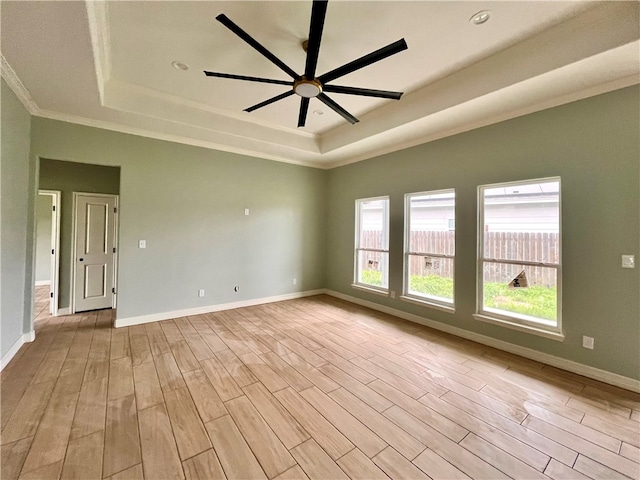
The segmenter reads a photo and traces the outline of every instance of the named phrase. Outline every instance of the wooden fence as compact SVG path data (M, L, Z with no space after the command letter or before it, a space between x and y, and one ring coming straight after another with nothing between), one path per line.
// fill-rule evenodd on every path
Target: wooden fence
M524 260L534 262L559 263L559 233L513 232L485 232L484 244L485 250L485 257L504 260ZM455 231L419 231L411 233L411 252L430 252L451 255L455 255ZM412 274L421 275L435 274L452 279L454 271L453 261L445 258L430 257L426 255L416 255L411 257L410 270ZM522 270L523 266L493 263L487 263L484 268L485 282L508 282ZM556 270L552 268L534 267L525 267L529 285L556 286ZM363 231L362 247L378 249L382 248L382 236L380 231ZM370 270L378 270L379 253L367 252L366 258L372 260Z

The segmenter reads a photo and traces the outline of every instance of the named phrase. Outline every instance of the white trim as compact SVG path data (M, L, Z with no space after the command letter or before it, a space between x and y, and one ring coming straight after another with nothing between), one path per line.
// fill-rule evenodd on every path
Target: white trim
M51 285L50 292L51 296L49 304L49 311L52 316L57 316L59 291L60 263L60 239L61 231L60 227L61 211L61 191L55 190L38 189L37 195L44 195L51 196L52 207L51 234L51 243L50 247L55 253L51 259L50 272L51 279L49 284Z
M307 161L250 149L227 145L219 142L203 140L136 127L115 123L110 121L94 119L76 115L40 109L31 114L41 118L54 120L127 134L209 149L216 150L273 161L325 170L331 168L313 161Z
M36 281L35 284L36 288L38 286L46 286L51 285L51 281L49 280L39 280L41 281Z
M577 88L570 82L558 81L558 78L587 78L592 71L589 67L596 59L591 62L582 61L577 64L568 65L545 75L546 81L563 87L557 87L546 96L519 102L509 109L498 109L487 113L481 101L477 109L485 112L481 118L469 117L463 124L452 128L425 133L425 126L434 124L433 114L411 122L413 128L406 131L403 141L399 140L390 144L385 143L384 134L401 127L388 129L382 134L377 134L379 138L370 149L365 150L352 144L338 146L327 151L320 151L313 159L299 160L294 155L280 154L224 144L219 142L201 140L183 136L155 131L145 128L134 127L109 121L43 109L39 107L4 56L0 52L1 74L28 111L34 116L161 140L256 157L268 160L326 170L336 168L405 149L508 120L638 84L638 77L636 73L611 80L594 77L594 81L604 82L589 86L582 85ZM483 97L484 104L495 104L496 94L511 98L523 89L538 93L541 87L531 88L529 84L534 78L497 91ZM621 49L624 55L629 50L629 55L637 54L633 50L637 42L631 43L597 55L596 58L616 56ZM321 141L325 136L326 132L320 135ZM624 61L621 55L618 64Z
M112 309L117 309L118 275L119 244L119 214L120 210L119 203L119 194L115 198L114 227L114 239L113 246L115 250L113 257L113 269L112 292Z
M104 105L104 90L105 82L108 81L111 75L111 55L110 34L108 21L107 2L98 2L90 0L85 0L85 4L88 20L97 84L101 105Z
M373 294L388 297L389 295L389 290L387 289L383 289L365 285L366 284L360 284L354 283L350 285L352 288Z
M63 308L58 308L56 317L57 316L60 316L71 315L71 308L69 307L65 307Z
M565 338L561 330L555 330L547 328L543 325L539 328L531 324L511 321L510 320L497 317L490 316L486 311L481 314L474 314L472 315L475 320L527 333L562 342Z
M40 110L39 108L33 99L30 93L18 77L16 73L2 54L0 54L0 73L11 89L31 115L36 115Z
M8 351L2 358L0 362L0 371L3 370L18 352L21 347L26 343L29 343L35 340L35 331L31 331L21 335L16 342L12 345Z
M334 297L388 314L441 331L533 360L612 385L640 393L640 380L617 374L525 347L466 330L392 308L327 289L325 293Z
M424 300L418 298L405 295L401 295L399 300L422 306L427 308L431 308L443 311L449 313L455 313L456 309L453 305L449 306L443 304L432 302L426 299Z
M117 318L114 323L114 327L118 328L188 316L240 308L257 305L277 302L322 294L326 293L324 289L317 289L301 292L297 292L269 297L265 297L221 304L205 306L173 311L157 313L125 318Z
M6 366L17 353L22 345L25 343L24 336L25 335L21 335L17 340L10 348L4 356L2 357L0 365L0 370L3 370Z

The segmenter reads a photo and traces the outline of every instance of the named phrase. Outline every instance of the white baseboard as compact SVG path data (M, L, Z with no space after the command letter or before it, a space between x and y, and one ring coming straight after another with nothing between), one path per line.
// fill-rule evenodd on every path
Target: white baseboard
M24 343L32 342L35 338L35 331L31 331L26 333L19 337L17 341L13 344L9 350L2 358L0 362L0 371L4 369L8 363L12 360Z
M38 286L49 286L51 282L49 281L51 280L42 280L40 281L36 281L35 284L36 288Z
M347 295L342 293L326 289L325 293L331 296L385 313L444 332L448 333L498 349L574 373L635 392L640 392L640 380L635 379L610 372L518 345L466 330L379 304Z
M114 326L118 328L171 319L192 315L196 315L245 307L294 299L326 293L324 289L318 289L302 292L298 292L270 297L266 297L222 304L205 306L167 312L163 312L140 316L116 319Z
M60 316L69 315L71 314L71 309L70 307L67 307L63 308L59 308L56 316Z

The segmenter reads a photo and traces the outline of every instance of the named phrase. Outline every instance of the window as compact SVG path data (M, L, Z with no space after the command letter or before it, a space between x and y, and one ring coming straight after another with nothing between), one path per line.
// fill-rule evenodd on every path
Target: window
M405 195L405 254L404 258L405 272L403 299L423 302L452 308L454 303L454 266L455 244L455 191L451 189L431 192L414 193Z
M389 197L384 197L373 198L356 200L356 228L355 251L355 285L384 292L388 290L389 237Z
M561 337L561 283L560 178L546 179L479 187L479 223L478 314L476 318L536 333L553 338Z

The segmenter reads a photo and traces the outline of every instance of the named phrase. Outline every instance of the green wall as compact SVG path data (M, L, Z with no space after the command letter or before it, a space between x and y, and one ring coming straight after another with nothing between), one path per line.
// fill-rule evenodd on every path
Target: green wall
M321 288L325 286L324 229L326 222L326 171L205 149L40 118L32 118L31 152L34 157L120 167L119 256L117 319L285 294ZM138 249L138 240L146 240L146 249ZM198 289L205 289L205 297L197 298ZM244 216L244 208L250 208L250 216ZM241 290L234 292L236 284Z
M61 190L60 227L60 262L58 308L66 308L70 306L70 287L72 267L71 255L73 230L73 192L119 194L120 172L119 167L112 167L46 159L41 157L39 172L39 188L49 190Z
M2 358L20 338L31 330L32 295L33 289L33 221L34 210L35 164L29 160L29 145L31 122L30 115L2 78L0 102L1 117L0 186L0 243L1 247L0 272L0 325L1 329L0 352Z
M37 195L36 200L35 214L36 220L36 237L35 260L35 282L51 281L51 240L52 218L52 196L48 195Z
M271 296L326 287L330 289L501 340L636 379L640 378L640 271L620 268L620 254L640 254L640 99L638 86L602 95L336 169L323 171L38 118L31 119L31 158L44 158L120 167L120 238L118 318L123 318ZM477 185L537 178L562 177L563 279L563 313L564 343L475 321ZM404 193L455 187L457 198L456 312L452 314L352 289L354 199L382 195L391 197L391 288L400 294L402 282L403 200ZM581 348L582 335L595 336L595 350ZM137 249L139 239L147 240L147 249ZM195 296L199 288L207 290L204 299Z
M635 86L537 113L329 171L328 198L330 212L327 229L327 288L336 291L519 345L633 378L640 379L640 269L622 269L620 254L640 254L640 109L639 88ZM564 343L474 320L476 283L477 185L540 178L560 175L562 182L563 321ZM354 201L359 198L389 195L391 204L390 233L390 289L400 294L402 288L403 234L403 199L404 193L456 188L456 310L453 314L359 291L350 287L353 279ZM582 334L595 337L595 350L586 350L581 347Z

